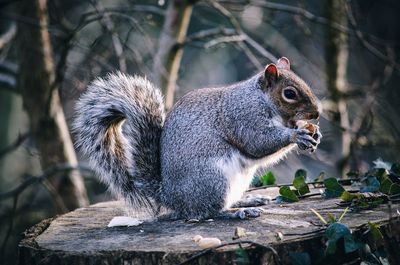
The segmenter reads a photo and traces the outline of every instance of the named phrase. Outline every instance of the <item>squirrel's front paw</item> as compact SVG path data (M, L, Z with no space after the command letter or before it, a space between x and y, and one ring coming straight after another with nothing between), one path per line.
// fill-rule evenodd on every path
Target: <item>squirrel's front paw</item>
M313 153L315 151L319 143L322 136L319 130L312 136L310 135L310 131L306 129L296 129L295 136L295 143L298 145L301 150L309 150Z

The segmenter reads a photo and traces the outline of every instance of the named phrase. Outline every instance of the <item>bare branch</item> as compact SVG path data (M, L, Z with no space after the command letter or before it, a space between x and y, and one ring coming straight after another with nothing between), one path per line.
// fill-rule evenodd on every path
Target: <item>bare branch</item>
M17 29L16 23L12 23L6 32L0 36L0 50L4 48L4 46L10 42L14 37L16 35Z
M163 26L161 33L157 52L154 58L153 71L153 78L156 84L161 87L165 96L165 107L167 110L171 108L173 104L177 79L183 52L181 45L185 40L190 20L192 14L193 6L197 1L170 0L168 5Z
M123 54L123 47L120 40L118 35L115 30L115 26L109 14L104 12L105 10L103 6L96 0L92 0L90 1L95 8L98 13L102 15L101 23L106 30L111 34L112 41L115 53L118 58L119 63L119 67L122 72L126 72L127 68L125 56Z
M27 177L21 184L14 188L6 192L0 193L0 200L4 200L10 198L14 198L18 196L27 188L32 185L41 183L46 180L54 176L59 173L66 173L77 170L84 171L92 173L92 169L82 165L72 166L68 164L59 164L45 170L41 175L37 176L32 175Z
M226 36L218 37L207 42L204 46L207 50L208 49L223 43L236 42L243 42L246 38L246 36L242 35L233 35L231 36Z
M328 18L316 15L309 11L300 7L283 4L274 2L270 2L262 0L244 0L240 1L224 0L220 0L217 2L222 3L232 4L249 5L257 6L273 11L278 11L300 16L308 20L309 21L317 23L322 25L326 25L344 33L354 34L354 31L350 28L339 23L331 23ZM389 44L395 44L400 42L393 40L383 39L367 32L362 32L375 42Z
M244 37L243 40L244 41L259 52L261 55L273 62L277 60L276 56L273 55L264 48L256 41L249 36L243 31L239 22L233 15L232 13L223 6L217 2L213 1L208 1L214 8L227 18L233 27L236 31L237 34ZM249 57L252 61L253 63L253 58ZM256 63L256 65L260 65L258 64Z
M25 134L20 134L16 140L8 146L1 150L0 151L0 159L4 156L18 148L30 135L29 133L23 133Z
M17 86L15 77L11 76L6 74L0 73L0 89L8 91L14 93L19 94L20 92Z
M359 30L356 19L355 18L352 11L351 5L347 2L345 5L348 18L348 19L354 30L356 34L356 36L362 45L373 54L380 59L385 62L394 66L397 71L400 71L400 66L397 62L393 61L390 60L394 60L393 59L385 55L375 47L366 40L363 33Z
M194 41L198 41L213 37L220 35L227 36L231 36L236 34L236 32L234 29L217 27L218 28L213 28L199 31L190 35L186 37L185 41L182 44L184 45Z

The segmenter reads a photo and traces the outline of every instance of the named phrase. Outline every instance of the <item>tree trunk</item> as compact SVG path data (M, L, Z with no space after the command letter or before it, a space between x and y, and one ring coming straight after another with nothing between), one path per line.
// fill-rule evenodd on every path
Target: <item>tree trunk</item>
M333 104L333 122L339 126L340 128L335 136L335 140L340 138L340 144L334 146L335 151L334 153L338 158L337 164L341 174L348 171L347 159L350 153L351 135L349 129L349 119L348 115L347 104L345 100L342 96L347 89L347 78L346 78L348 59L348 35L328 25L327 24L326 60L327 82L327 87L329 96ZM344 0L329 0L327 6L327 17L332 24L335 23L345 26L347 25L347 19Z
M189 223L182 220L164 221L148 220L139 226L125 227L106 227L114 216L124 215L125 211L123 202L104 202L71 212L50 220L45 220L27 231L19 246L19 264L45 265L82 264L116 264L165 265L180 264L203 250L192 240L197 235L208 237L215 237L221 240L223 244L233 244L238 241L255 242L259 244L251 246L247 243L238 244L223 247L192 259L184 264L271 264L312 264L305 261L305 257L311 258L314 264L359 264L360 260L356 252L344 253L344 246L339 241L334 256L323 256L326 246L325 228L309 208L314 209L325 217L330 213L337 217L341 215L345 208L337 205L341 199L324 199L320 197L308 197L296 203L279 205L274 203L263 207L264 211L261 217L242 220L217 219L195 223ZM369 244L372 254L377 249L386 254L390 264L400 264L400 220L394 216L391 220L387 205L381 205L371 210L358 212L348 211L340 222L351 228L354 236ZM384 237L378 240L367 232L368 222L377 224ZM267 195L274 197L278 195L278 188L270 188L249 193ZM280 263L274 260L271 249L261 247L261 245L273 247L281 259ZM238 239L233 239L235 230L238 226L245 230ZM392 214L396 213L398 205L392 204ZM318 192L319 188L314 188L312 192ZM296 258L303 258L297 262Z
M157 53L154 59L153 76L155 82L162 90L165 97L165 106L168 111L171 108L173 104L177 79L183 52L182 44L185 39L193 8L194 0L170 0L166 13L163 28L161 34Z
M34 137L40 155L42 169L45 169L56 164L65 163L72 165L77 165L77 160L61 104L57 84L54 83L55 79L55 74L51 42L48 30L47 0L23 0L19 6L19 10L20 16L24 18L24 22L18 23L18 36L20 68L18 82L22 94L24 107L28 114L30 121L29 125L31 133ZM73 172L65 176L50 179L50 183L54 192L53 196L60 196L62 199L62 205L58 205L58 210L61 211L71 210L88 204L87 196L82 177L78 172Z

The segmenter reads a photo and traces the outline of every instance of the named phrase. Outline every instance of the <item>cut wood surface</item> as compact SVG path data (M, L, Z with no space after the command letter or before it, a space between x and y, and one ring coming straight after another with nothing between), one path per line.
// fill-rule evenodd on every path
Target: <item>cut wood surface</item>
M187 223L182 220L170 221L148 221L136 227L106 227L114 216L126 215L123 203L118 201L100 203L68 213L50 220L45 220L27 231L19 247L19 264L178 264L199 253L203 250L192 240L195 235L218 238L224 243L240 241L251 241L274 248L278 253L283 264L290 264L289 252L308 253L312 257L325 249L324 240L324 227L321 222L310 209L314 209L324 216L329 212L339 217L345 209L337 205L339 199L322 199L320 195L304 199L296 203L279 205L274 203L264 206L264 213L258 218L243 220L228 220L218 219L195 223ZM398 214L399 204L393 204L390 208L385 204L374 209L356 213L348 212L341 222L352 228L355 233L364 229L367 222L373 222L379 224L385 239L380 242L375 242L374 246L394 247L399 254L400 223ZM207 253L190 261L189 264L238 264L238 245L229 245ZM252 264L279 264L274 259L271 251L257 245L241 244L246 249ZM248 232L246 236L235 240L231 239L237 226L243 228ZM263 190L256 190L251 193L276 195L278 191L277 187ZM344 255L334 259L351 259L351 255ZM284 236L279 239L278 233Z

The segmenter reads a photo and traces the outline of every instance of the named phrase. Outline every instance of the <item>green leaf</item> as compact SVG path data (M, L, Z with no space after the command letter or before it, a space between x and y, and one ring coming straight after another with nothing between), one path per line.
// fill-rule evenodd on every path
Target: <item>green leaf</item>
M347 191L344 191L340 197L344 202L350 202L354 199L357 198L357 195L352 194Z
M368 175L371 175L377 178L378 180L378 181L382 182L382 180L388 176L389 172L389 171L384 168L377 168L373 169L367 172Z
M350 253L355 251L359 249L362 246L357 242L356 242L352 234L344 236L344 241L345 253Z
M289 202L295 202L299 201L299 199L296 195L293 190L289 189L291 188L287 186L283 186L279 189L279 193L284 201Z
M263 184L261 181L259 176L255 176L252 181L251 183L251 187L261 187Z
M302 195L306 194L310 192L309 188L306 182L305 181L305 177L301 175L299 175L295 174L297 175L293 181L293 185L296 189L298 191L298 195Z
M250 264L250 260L248 254L246 250L242 248L240 248L235 251L236 257L235 261L239 264Z
M393 183L391 179L387 177L385 177L382 181L380 185L380 191L386 194L391 195L400 194L400 185L396 183Z
M350 171L345 174L349 177L358 177L359 176L359 172L357 171Z
M365 182L367 186L360 189L360 192L375 192L379 191L380 183L376 177L370 175L365 178Z
M381 182L380 187L380 191L386 194L389 194L391 185L392 185L392 181L387 177L385 177Z
M372 237L375 241L383 239L383 236L377 224L376 224L369 222L368 221L369 231L371 233Z
M390 171L390 173L396 175L396 176L400 176L400 163L396 163L392 164Z
M330 224L334 223L335 221L336 223L336 219L334 215L328 212L327 215L327 222Z
M261 181L263 186L272 185L276 184L276 178L272 172L270 171L268 172L264 175L261 177L260 178Z
M345 190L338 182L336 178L329 178L324 180L325 190L323 194L324 197L327 198L335 198L341 196L342 194Z
M355 241L353 236L350 231L350 230L346 225L337 222L330 224L326 230L325 235L328 241L327 242L327 246L326 253L331 255L336 253L336 245L339 239L343 238L344 240L344 245L346 254L347 253L353 252L358 249L359 249L360 245Z
M305 179L307 178L307 174L306 170L302 169L298 169L295 173L295 178L302 177Z
M315 181L323 181L325 174L325 172L321 171L318 176L313 180Z
M306 252L295 252L289 251L288 255L290 260L291 264L296 265L311 265L311 260L310 255Z

